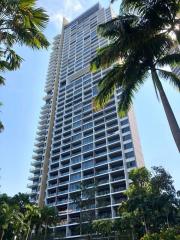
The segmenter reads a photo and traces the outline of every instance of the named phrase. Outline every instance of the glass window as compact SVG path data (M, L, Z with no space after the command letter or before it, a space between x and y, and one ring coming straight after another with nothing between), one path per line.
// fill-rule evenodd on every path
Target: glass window
M90 168L94 166L93 161L94 160L89 160L91 161L83 162L82 167L84 169Z
M90 144L83 146L83 152L88 151L93 149L93 144Z
M80 134L77 134L72 137L72 141L80 140L82 136L82 133L78 133Z
M123 141L126 141L131 139L131 134L129 134L123 137Z
M71 158L71 163L73 164L81 162L81 155L76 156Z
M137 166L135 161L132 161L127 163L127 168L136 167Z
M83 111L86 111L91 110L91 105L88 105L83 107Z
M81 179L81 173L75 173L77 174L70 175L70 181L73 182L71 181L76 181Z
M98 92L97 86L94 86L93 89L93 96L95 96L99 93Z
M91 121L90 123L84 124L83 127L84 130L88 129L93 127L93 123Z
M121 121L121 125L125 125L129 123L128 119L124 119L126 120Z
M125 153L125 157L128 158L134 157L134 152L132 150L131 152Z
M133 148L133 144L132 143L128 143L124 145L124 149L126 149Z
M81 126L81 121L76 121L78 122L73 123L73 128Z
M126 127L122 129L122 133L124 133L130 131L130 128L128 127Z
M82 114L78 115L73 118L73 122L75 122L81 119L81 115Z
M80 188L80 183L72 183L74 184L70 184L70 191L73 191L81 189Z
M83 139L83 144L87 144L92 142L93 140L93 136L88 137Z

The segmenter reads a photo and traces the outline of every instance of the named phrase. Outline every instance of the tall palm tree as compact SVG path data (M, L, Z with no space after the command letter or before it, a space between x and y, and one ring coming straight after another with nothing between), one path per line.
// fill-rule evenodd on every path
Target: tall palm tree
M99 81L99 93L94 101L95 109L98 110L104 107L108 102L112 96L116 87L122 87L122 91L121 98L119 102L119 109L120 116L124 116L127 113L131 106L134 95L144 83L148 76L151 76L155 89L157 97L161 99L175 142L179 151L180 151L180 130L162 85L161 79L167 81L179 91L180 91L180 78L170 71L164 69L165 67L180 64L180 53L171 51L176 47L179 40L180 32L176 24L180 21L177 16L179 9L179 3L168 0L162 1L168 3L163 5L161 0L154 1L154 3L161 2L160 6L155 4L151 1L152 5L148 5L147 1L133 0L123 0L121 10L122 14L109 22L99 26L99 32L101 36L109 39L110 43L109 45L98 50L97 56L91 61L91 70L95 71L101 68L106 68L111 67L107 75ZM157 17L153 19L150 14L153 10L156 13ZM144 9L136 7L140 5L142 1ZM172 32L176 33L176 38L172 38ZM174 3L172 10L170 7L170 2ZM132 8L127 7L131 1Z

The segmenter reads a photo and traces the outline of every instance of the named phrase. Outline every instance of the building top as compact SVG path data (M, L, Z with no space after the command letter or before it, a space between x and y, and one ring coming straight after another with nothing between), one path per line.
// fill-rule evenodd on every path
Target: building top
M78 17L74 19L74 20L67 24L66 24L64 28L66 28L72 25L73 25L77 24L75 23L78 22L78 24L86 18L93 14L94 13L102 8L100 4L101 3L98 3L96 4L89 9Z

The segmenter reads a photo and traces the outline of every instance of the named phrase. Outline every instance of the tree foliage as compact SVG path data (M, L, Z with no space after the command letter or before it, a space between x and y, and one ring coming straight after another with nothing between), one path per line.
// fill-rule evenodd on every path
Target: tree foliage
M45 207L41 209L37 206L29 202L29 198L27 194L19 193L14 196L10 197L5 194L0 195L0 240L21 240L38 239L38 238L46 240L47 236L50 226L54 226L58 221L59 217L56 208L52 207L53 208L45 206Z
M98 50L97 55L91 62L91 70L96 71L100 69L109 68L109 72L99 81L99 92L94 101L95 110L99 110L107 105L114 93L114 89L121 87L122 91L118 106L119 113L122 117L126 115L131 106L136 93L148 78L149 75L153 82L157 97L161 99L174 138L177 146L180 152L180 130L171 108L169 104L162 85L161 80L168 81L179 93L180 89L180 78L170 71L163 70L168 66L180 66L180 56L177 45L180 43L180 30L179 26L180 20L179 15L180 9L180 5L179 1L173 0L152 0L145 1L137 0L122 0L120 15L106 23L99 26L98 31L100 36L109 40L109 45Z
M1 0L0 3L0 74L6 71L11 71L15 70L20 67L22 61L22 57L17 54L13 47L17 44L21 46L24 45L36 49L46 48L50 45L43 32L46 26L49 18L44 9L36 7L36 0ZM0 85L4 85L5 81L4 77L0 75ZM3 131L3 126L0 121L0 130Z
M168 239L168 237L164 238L159 237L160 236L170 236L175 230L179 235L178 228L180 221L179 215L180 209L180 202L174 187L172 177L161 167L154 167L152 173L145 168L135 169L130 172L129 177L132 181L129 187L125 193L127 200L121 203L119 209L119 219L113 220L98 220L93 223L93 226L96 232L103 236L110 236L114 235L120 237L117 239L129 239L138 240L141 238L144 240L153 240ZM160 238L155 238L157 236ZM177 238L172 238L173 240Z

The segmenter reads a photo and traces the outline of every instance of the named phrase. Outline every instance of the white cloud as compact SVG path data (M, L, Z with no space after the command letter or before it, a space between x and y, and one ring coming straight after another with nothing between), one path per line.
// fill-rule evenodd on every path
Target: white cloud
M38 5L44 8L48 13L50 17L50 22L54 24L58 29L60 29L62 24L63 18L64 17L68 19L69 20L71 20L83 12L86 8L87 2L86 5L84 0L38 0Z

